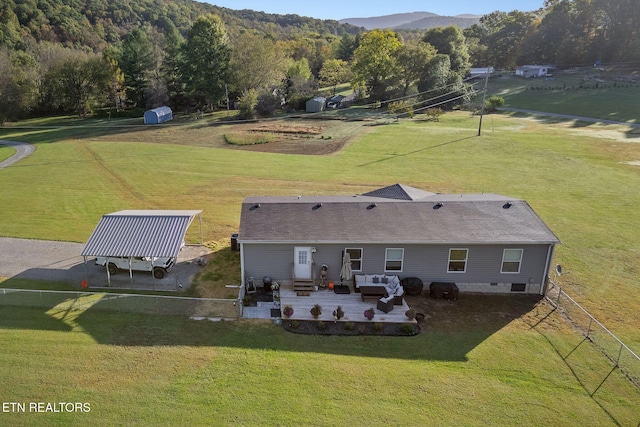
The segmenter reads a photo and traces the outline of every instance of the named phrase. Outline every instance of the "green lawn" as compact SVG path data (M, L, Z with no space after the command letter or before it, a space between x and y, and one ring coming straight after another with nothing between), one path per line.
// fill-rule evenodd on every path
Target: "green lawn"
M485 328L482 323L455 330L428 330L416 338L355 337L351 338L293 336L262 322L210 324L177 319L84 312L60 319L41 310L1 308L0 313L0 384L6 385L2 401L90 401L92 412L84 415L0 415L11 424L126 423L134 419L140 424L306 425L310 424L545 425L574 425L588 420L593 425L638 425L638 400L615 371L593 397L589 396L611 369L559 321L532 329L530 319L517 318L498 328ZM477 137L478 118L462 112L444 115L439 122L409 121L368 127L368 132L335 154L323 156L274 154L221 148L180 139L180 127L144 130L150 142L123 142L123 135L92 138L91 127L67 129L1 129L0 138L34 142L38 150L18 166L1 170L0 236L86 241L102 214L122 209L202 209L206 241L221 241L237 230L241 200L248 195L309 194L351 194L398 182L437 192L493 192L526 199L564 243L556 251L556 261L572 272L560 278L565 289L636 351L640 346L640 300L634 297L639 284L640 224L636 210L640 203L640 167L628 163L640 161L639 133L620 127L549 122L495 115L485 117L482 137ZM210 133L232 131L223 126L204 129Z
M3 425L119 425L133 422L137 425L416 425L575 425L587 419L591 425L636 425L638 401L630 384L616 372L590 397L611 369L588 345L581 346L575 335L565 330L556 331L549 322L530 327L549 312L542 305L537 317L526 316L513 320L497 332L479 325L459 330L427 330L417 337L327 337L294 335L263 321L220 323L188 321L177 318L92 312L5 308L0 313L2 348L0 352L0 383L11 386L2 391L2 401L31 402L89 402L91 411L83 414L0 414ZM573 376L580 375L582 386Z
M2 161L16 154L16 152L15 148L6 146L1 146L0 144L0 161Z
M600 72L592 70L583 70L575 73L560 73L551 79L533 78L526 78L505 75L491 79L488 86L488 95L499 95L505 99L505 106L540 111L636 123L640 123L640 118L638 114L638 101L640 97L640 83L628 83L620 80L621 73L613 71L609 72Z

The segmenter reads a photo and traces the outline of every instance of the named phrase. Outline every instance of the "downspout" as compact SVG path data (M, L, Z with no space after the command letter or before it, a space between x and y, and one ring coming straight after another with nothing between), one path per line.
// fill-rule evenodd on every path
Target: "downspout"
M241 286L245 287L245 271L244 252L243 243L238 242L240 251L241 274Z
M239 246L240 252L241 274L241 291L238 293L244 296L246 291L245 276L244 248L242 242L236 242ZM244 314L244 304L243 299L239 299L238 303L239 309L239 317L242 318Z
M546 261L545 270L542 278L540 291L540 295L544 295L546 294L548 282L547 279L549 276L551 265L551 261L553 257L554 249L555 248L554 244L550 244L549 247L547 256Z

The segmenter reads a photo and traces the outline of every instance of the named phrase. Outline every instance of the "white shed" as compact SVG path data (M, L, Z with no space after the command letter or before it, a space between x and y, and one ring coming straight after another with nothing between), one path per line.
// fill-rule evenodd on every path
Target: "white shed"
M312 99L311 99L306 102L306 112L311 113L317 112L321 112L323 111L325 107L326 99L323 97L317 97Z
M173 117L171 108L167 106L160 107L149 110L144 113L144 124L158 124L166 122L172 120Z

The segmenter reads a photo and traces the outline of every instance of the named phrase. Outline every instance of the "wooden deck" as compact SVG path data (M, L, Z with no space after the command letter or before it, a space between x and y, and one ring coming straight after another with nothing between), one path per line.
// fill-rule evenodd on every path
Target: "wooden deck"
M336 294L331 290L321 290L309 292L309 296L297 296L291 284L280 283L280 295L281 309L288 305L294 309L294 314L289 318L296 320L315 320L310 313L311 308L318 303L322 309L322 313L317 320L328 321L333 321L333 312L340 305L345 314L341 321L362 322L368 321L364 316L364 311L370 308L374 308L375 312L374 322L405 323L415 323L415 320L408 320L404 313L410 308L404 300L402 305L396 305L388 314L376 308L377 300L361 301L360 293L343 294Z

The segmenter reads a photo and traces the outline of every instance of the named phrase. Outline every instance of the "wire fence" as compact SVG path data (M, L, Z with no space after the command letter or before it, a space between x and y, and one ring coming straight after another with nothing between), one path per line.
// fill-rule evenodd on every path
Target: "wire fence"
M0 293L0 306L16 306L45 308L72 311L80 311L93 310L128 313L186 316L196 318L209 318L238 319L241 315L241 309L238 299L222 299L196 298L155 295L64 291L13 289L1 288Z
M574 300L555 283L551 281L546 296L547 300L568 319L577 330L589 341L612 363L613 367L619 369L640 391L640 357Z

